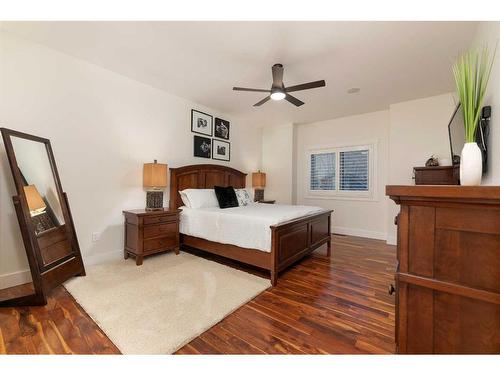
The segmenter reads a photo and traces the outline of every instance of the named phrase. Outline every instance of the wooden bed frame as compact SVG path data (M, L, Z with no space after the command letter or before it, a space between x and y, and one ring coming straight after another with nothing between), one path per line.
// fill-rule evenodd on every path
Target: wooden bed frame
M324 244L327 243L327 256L331 255L331 216L332 210L325 210L318 213L291 220L271 227L272 237L272 247L270 253L258 250L210 241L200 238L181 234L181 246L186 246L194 248L265 269L270 271L270 278L273 286L277 284L278 273ZM178 168L171 168L170 207L176 209L183 205L179 191L188 188L212 188L216 186L232 186L236 188L244 188L246 184L246 174L230 167L208 164L190 165Z

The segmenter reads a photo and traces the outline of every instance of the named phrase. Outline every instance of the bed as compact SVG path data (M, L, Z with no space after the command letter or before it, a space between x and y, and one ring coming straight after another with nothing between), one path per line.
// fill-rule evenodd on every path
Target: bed
M193 211L189 209L184 209L181 215L181 247L190 247L221 256L270 271L271 282L273 286L277 284L279 272L301 259L322 245L327 244L327 256L331 255L331 210L304 206L287 207L262 204L255 204L251 208L209 209ZM236 188L245 188L246 180L246 174L233 168L217 165L203 164L201 165L190 165L178 168L171 168L170 203L170 208L178 208L184 206L179 191L186 189L210 189L216 186L232 186ZM240 246L230 243L235 241L228 240L224 230L233 231L239 225L247 223L249 227L262 228L259 239L255 238L256 242L251 242L251 247ZM207 223L206 235L198 236L185 233L200 233L189 229L195 225L189 224L197 220ZM261 225L267 220L274 221L278 217L294 217L269 226L267 229ZM220 230L216 232L209 227L214 222L218 223Z

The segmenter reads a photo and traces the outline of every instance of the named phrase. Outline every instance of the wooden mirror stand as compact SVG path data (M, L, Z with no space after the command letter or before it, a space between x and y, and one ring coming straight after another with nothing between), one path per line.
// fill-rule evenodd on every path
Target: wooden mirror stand
M12 197L32 277L34 293L27 295L14 297L0 302L0 307L8 306L43 305L47 303L47 295L51 290L70 278L74 276L85 276L85 270L68 201L67 196L62 188L50 142L48 139L4 128L0 128L16 189L18 194Z

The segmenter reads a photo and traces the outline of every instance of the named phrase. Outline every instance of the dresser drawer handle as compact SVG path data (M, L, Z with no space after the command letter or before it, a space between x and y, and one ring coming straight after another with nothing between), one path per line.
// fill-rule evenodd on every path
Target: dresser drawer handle
M390 295L393 295L395 291L395 288L393 284L390 284L388 291L389 296Z
M394 225L398 225L399 214L395 216L394 219Z

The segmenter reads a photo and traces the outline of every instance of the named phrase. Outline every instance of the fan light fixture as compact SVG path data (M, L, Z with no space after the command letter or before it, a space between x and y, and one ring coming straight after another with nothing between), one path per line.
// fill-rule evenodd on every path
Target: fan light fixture
M283 100L286 96L285 92L277 91L272 93L271 92L271 96L270 94L271 99L276 101Z
M287 87L286 88L283 82L283 72L284 70L283 65L278 63L272 66L272 75L273 81L270 89L259 89L240 87L233 87L233 90L237 91L258 92L267 93L267 96L253 105L257 107L267 102L271 99L275 101L279 101L284 99L297 107L299 107L305 103L290 94L292 92L312 89L326 86L326 82L322 80L305 83Z

